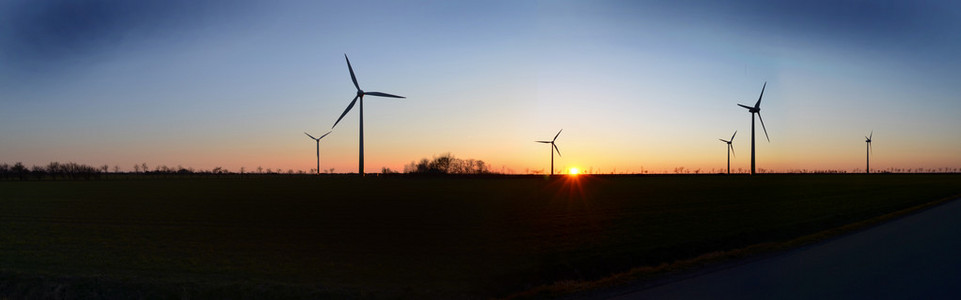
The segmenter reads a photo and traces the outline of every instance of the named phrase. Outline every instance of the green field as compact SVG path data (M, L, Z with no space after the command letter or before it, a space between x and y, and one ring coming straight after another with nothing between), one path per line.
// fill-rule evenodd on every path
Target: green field
M878 216L961 193L961 174L879 174L875 175L693 175L544 177L540 176L442 177L269 176L253 177L152 178L148 177L83 181L0 181L0 297L95 297L308 298L345 297L478 298L501 297L564 280L594 280L639 267L692 258L710 252L737 249L765 242L780 242Z

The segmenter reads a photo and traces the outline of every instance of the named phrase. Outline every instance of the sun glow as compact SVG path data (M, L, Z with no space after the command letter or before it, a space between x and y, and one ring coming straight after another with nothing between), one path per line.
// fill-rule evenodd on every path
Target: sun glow
M579 169L575 167L576 168L570 168L569 170L569 174L572 175L578 175L579 173Z

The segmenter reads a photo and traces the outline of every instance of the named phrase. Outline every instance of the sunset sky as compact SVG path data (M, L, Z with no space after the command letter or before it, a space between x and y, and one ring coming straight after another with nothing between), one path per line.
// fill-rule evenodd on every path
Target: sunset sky
M364 103L366 172L379 172L383 166L398 170L411 161L443 153L486 161L497 171L547 171L549 146L533 142L550 139L563 128L557 143L563 157L555 157L556 169L578 168L603 172L671 171L676 167L706 171L725 167L725 140L737 129L731 168L750 168L750 114L737 103L752 105L767 81L761 112L772 142L768 143L757 123L757 167L782 171L794 169L864 169L865 136L874 131L872 169L961 167L961 6L957 1L739 1L733 4L706 1L205 1L0 1L0 162L44 165L54 161L116 166L130 172L134 164L253 170L257 168L308 170L315 166L314 142L302 133L327 133L355 94L343 55L348 54L362 89L407 96L403 99L368 97ZM343 172L357 172L358 114L356 106L321 144L322 168Z

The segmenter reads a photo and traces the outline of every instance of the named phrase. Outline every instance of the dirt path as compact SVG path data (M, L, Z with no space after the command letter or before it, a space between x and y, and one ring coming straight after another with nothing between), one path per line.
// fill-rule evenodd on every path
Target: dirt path
M844 237L788 252L781 255L618 296L612 299L961 299L961 225L961 201L955 201Z

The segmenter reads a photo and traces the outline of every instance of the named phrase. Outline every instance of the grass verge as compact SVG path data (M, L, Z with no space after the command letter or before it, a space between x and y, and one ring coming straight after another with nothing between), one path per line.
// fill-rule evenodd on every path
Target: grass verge
M595 296L604 290L614 290L604 294L621 294L629 291L617 291L617 287L626 288L634 291L657 285L662 280L669 280L668 276L693 275L693 272L706 268L721 267L727 264L742 263L748 258L769 255L814 244L835 238L906 216L961 198L961 193L869 219L844 225L783 242L776 242L761 243L738 249L719 251L703 254L696 257L653 266L636 267L629 270L599 279L586 281L566 280L540 286L504 297L503 299L539 299L569 297L586 297Z

